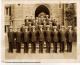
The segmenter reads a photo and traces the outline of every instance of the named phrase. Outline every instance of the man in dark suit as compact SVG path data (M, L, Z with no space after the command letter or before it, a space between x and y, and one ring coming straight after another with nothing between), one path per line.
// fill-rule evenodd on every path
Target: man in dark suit
M22 32L26 31L25 30L25 25L23 23L22 26L20 30Z
M53 34L53 47L54 45L53 49L54 48L53 52L57 53L57 47L58 39L58 35L57 26L53 26L54 29Z
M50 30L52 30L52 22L50 21L49 20Z
M38 17L37 17L34 19L38 21Z
M56 20L54 19L51 20L53 26L56 26Z
M60 43L60 52L64 52L65 46L64 44L66 40L66 35L65 31L66 33L65 28L63 25L61 28L61 30L59 30L60 37L59 35Z
M21 35L20 28L17 28L16 37L16 47L17 51L15 52L20 53L21 51Z
M32 26L31 38L31 45L32 53L35 53L36 51L36 33L35 26Z
M29 22L33 22L33 16L30 16L29 21Z
M36 36L37 39L36 43L39 43L39 28L40 28L38 24L38 20L35 22L35 26L36 34L37 38Z
M44 31L42 29L43 25L38 26L40 27L39 36L39 52L42 53L43 53L43 49L44 39Z
M29 35L28 26L25 27L24 38L24 53L28 53L29 47Z
M25 21L24 19L25 25L26 26L27 26L29 21L28 17L27 15Z
M50 53L50 49L51 43L51 32L50 27L51 26L47 25L46 36L46 52L49 53Z
M42 21L40 17L38 19L38 24L41 25L42 23Z
M46 15L46 24L49 25L49 15Z
M24 43L24 35L25 29L25 25L23 24L20 30L21 32L21 42Z
M46 21L44 19L43 23L44 23L43 27L44 33L44 41L46 41Z
M11 26L9 29L8 35L9 47L9 52L12 53L13 53L14 41L14 35L13 28Z
M32 19L32 25L35 26L35 21L36 23L35 19Z
M69 29L68 30L66 33L67 46L67 52L72 52L72 48L73 36L72 26L68 26Z
M49 23L51 32L51 43L53 43L53 38L52 40L53 34L52 35L53 28L51 20Z
M29 35L29 43L31 43L31 35L32 27L31 22L27 22L29 23L28 27Z
M40 20L41 24L39 25L43 25L44 18L45 17L41 16L41 22Z
M38 26L39 25L39 21L37 16L35 20L35 25Z
M32 31L32 27L31 22L28 22L29 26L28 24L28 31Z

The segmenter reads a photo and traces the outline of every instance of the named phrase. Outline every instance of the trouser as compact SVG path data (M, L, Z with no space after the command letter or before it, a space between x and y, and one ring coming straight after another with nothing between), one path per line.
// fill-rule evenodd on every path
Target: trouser
M28 53L29 47L29 43L25 42L24 43L24 53Z
M60 45L60 52L64 52L65 47L64 46L64 42L61 42Z
M46 42L46 52L49 53L50 53L50 48L51 44L50 46L51 43L50 42Z
M67 42L67 52L72 52L72 42Z
M24 43L24 33L22 31L21 38L22 43Z
M22 43L18 42L16 44L16 49L17 51L15 52L20 53L21 51L21 44Z
M9 52L12 53L13 53L13 49L14 45L13 47L13 42L9 42Z
M36 45L35 42L32 42L31 45L31 50L32 48L31 52L34 53L35 53L36 49Z
M39 52L42 53L43 53L43 46L44 42L43 41L39 41Z
M54 47L54 50L53 50L56 54L57 52L57 42L55 42L53 43Z
M29 33L29 43L31 43L31 33Z
M38 45L39 43L39 38L37 36L37 41L36 41Z

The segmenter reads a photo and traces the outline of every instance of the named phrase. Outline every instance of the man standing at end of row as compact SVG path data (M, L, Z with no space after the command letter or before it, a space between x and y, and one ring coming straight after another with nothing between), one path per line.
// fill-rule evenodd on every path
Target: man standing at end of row
M9 52L12 53L13 53L14 41L14 34L12 26L11 28L10 26L8 34L9 46Z
M69 29L68 30L66 34L67 46L67 52L72 52L72 48L73 36L72 26L68 26Z

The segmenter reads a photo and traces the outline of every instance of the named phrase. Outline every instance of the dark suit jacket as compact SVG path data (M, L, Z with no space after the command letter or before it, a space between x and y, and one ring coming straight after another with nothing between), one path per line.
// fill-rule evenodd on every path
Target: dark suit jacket
M19 32L16 32L16 42L21 42L21 34L23 33Z
M24 42L27 42L28 44L29 40L29 30L28 32L24 32Z
M60 31L62 30L59 31L60 37L59 35L60 42L65 42L66 40L66 35L65 31Z
M28 30L31 32L32 31L32 27L30 26L28 26Z
M14 42L14 32L8 32L8 41L10 42Z
M72 32L66 31L66 41L68 42L72 42L73 40L73 30Z
M39 31L39 41L44 41L44 31Z
M39 30L36 30L36 40L39 41Z
M51 42L51 31L46 31L46 42Z
M53 34L53 40L54 42L58 42L59 41L58 38L58 31L54 31L52 32Z
M36 30L34 33L32 30L31 35L31 42L36 42L36 38L37 40L36 36L37 37L36 35Z

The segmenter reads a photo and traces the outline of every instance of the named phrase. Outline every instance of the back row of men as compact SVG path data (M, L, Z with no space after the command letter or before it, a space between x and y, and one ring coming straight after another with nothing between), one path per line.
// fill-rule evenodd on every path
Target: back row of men
M72 31L72 26L68 26L68 27L67 31L64 26L61 26L61 28L59 30L57 26L53 26L51 27L50 25L46 25L46 30L44 26L45 25L39 25L39 30L36 30L37 27L36 26L32 26L28 27L30 26L26 26L23 28L24 27L20 28L17 28L17 32L14 32L12 27L9 28L8 36L9 44L9 52L13 52L14 46L14 40L16 40L16 52L19 53L21 52L21 43L24 43L24 53L28 53L29 49L29 45L31 42L31 49L32 53L35 53L36 51L36 45L38 42L39 46L39 52L42 53L43 53L44 46L43 45L45 41L46 44L46 53L50 53L51 47L51 42L53 45L53 52L57 53L57 45L59 41L60 46L59 44L60 48L59 46L60 50L60 52L64 52L65 48L65 42L67 42L67 52L72 52L72 46L73 38L76 37L76 33L74 33L73 29Z
M31 25L35 25L33 26L38 25L49 25L49 22L51 22L53 26L56 25L57 25L57 21L51 17L50 19L48 14L47 16L46 14L46 17L43 16L34 18L30 17L32 18L28 18L28 17L27 15L25 21L24 19L25 26L28 26L30 24L27 22L31 22Z

